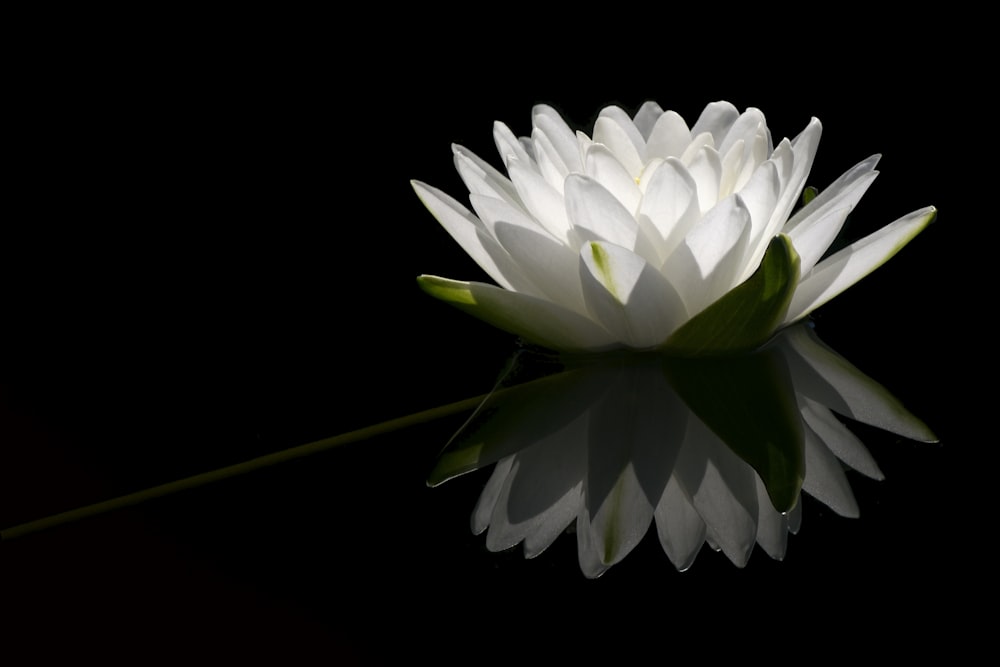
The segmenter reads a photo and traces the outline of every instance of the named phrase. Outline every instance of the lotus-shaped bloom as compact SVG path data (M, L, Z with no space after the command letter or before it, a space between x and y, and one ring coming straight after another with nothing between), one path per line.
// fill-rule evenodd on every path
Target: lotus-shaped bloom
M783 139L775 146L761 110L750 108L741 114L730 102L710 103L691 127L678 114L647 101L633 117L614 105L601 110L591 137L573 131L552 107L538 104L532 111L532 135L518 139L504 123L495 123L494 136L507 176L460 145L453 147L455 166L469 190L472 210L440 190L418 181L412 183L423 204L497 285L422 275L418 282L428 292L530 342L559 351L667 348L701 353L762 344L779 328L801 319L878 267L923 229L936 214L933 206L917 210L834 254L824 257L847 217L876 177L877 154L859 163L796 211L821 137L821 123L815 118L793 140Z

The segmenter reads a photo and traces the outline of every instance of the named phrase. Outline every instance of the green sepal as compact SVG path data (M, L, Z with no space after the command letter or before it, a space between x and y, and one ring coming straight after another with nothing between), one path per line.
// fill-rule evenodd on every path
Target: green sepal
M674 332L663 345L665 351L674 356L705 356L742 353L757 349L771 338L783 321L799 278L799 257L788 236L781 234L771 240L759 267L748 279L725 294Z

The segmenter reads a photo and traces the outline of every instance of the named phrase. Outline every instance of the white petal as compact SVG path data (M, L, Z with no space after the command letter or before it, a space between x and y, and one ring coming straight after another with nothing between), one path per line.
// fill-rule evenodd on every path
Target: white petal
M523 206L513 184L506 176L474 154L458 144L452 146L455 166L464 183L471 193L484 195L505 200L519 207Z
M681 296L691 318L731 289L742 270L742 262L749 237L750 227L749 213L738 195L733 195L720 203L689 231L684 240L668 258L662 269L663 273Z
M599 183L615 197L630 215L634 215L638 208L642 195L634 176L628 172L606 146L599 144L594 144L587 150L584 160L584 170L586 174Z
M720 154L725 155L737 144L747 146L751 145L760 128L766 127L765 117L760 110L750 107L740 114L730 127L725 136L717 145Z
M648 140L656 123L664 112L660 106L654 101L648 101L643 103L635 115L633 121L635 126L644 140Z
M577 172L582 171L582 167L579 144L575 133L556 110L549 105L535 105L533 112L533 125L540 131L544 133L555 149L570 172Z
M692 135L684 119L674 111L666 111L658 118L649 135L646 147L646 160L648 161L656 157L664 159L671 157L679 158L691 142Z
M793 209L798 202L814 160L822 131L822 125L818 119L813 118L804 130L790 143L794 156L791 167L791 172L783 186L782 194L775 208L772 220L775 230L780 229L787 220Z
M551 234L564 243L568 242L568 234L570 226L563 195L554 188L534 169L518 160L511 160L507 164L511 179L526 210Z
M674 289L663 276L638 255L618 246L609 243L589 242L581 248L580 272L584 298L589 310L616 338L632 348L643 349L659 345L687 318L682 301Z
M803 275L809 272L827 250L842 227L846 218L870 186L879 173L873 170L879 156L874 156L859 164L847 172L793 216L782 229L789 235L800 257L800 269Z
M735 184L743 163L745 148L745 142L741 139L729 147L725 152L720 151L721 161L721 172L719 186L719 197L723 198L731 194L735 191Z
M557 191L561 193L563 189L563 183L569 171L558 152L545 133L540 130L536 129L532 135L535 156L539 171L545 180Z
M548 233L536 219L528 214L519 204L513 204L506 200L473 193L469 198L475 212L486 228L496 238L495 227L498 222L504 222L521 226L544 235L557 242L554 236Z
M674 251L688 232L700 218L700 206L697 199L697 185L684 165L676 158L669 158L653 171L645 187L645 192L640 203L638 217L640 222L645 218L649 220L655 228L661 241L658 245L660 262Z
M711 133L704 132L697 135L693 135L691 141L679 158L682 163L689 166L702 149L707 147L714 149L715 145Z
M495 232L499 242L517 264L525 276L534 284L552 301L582 314L587 312L581 288L578 265L580 256L567 246L559 243L549 235L526 227L501 221L497 223Z
M501 329L544 347L560 351L596 351L614 348L620 342L599 324L576 312L546 300L528 295L510 291L484 283L451 280L435 276L420 276L420 285L429 293Z
M881 156L876 154L857 164L843 174L827 188L818 193L812 201L797 212L790 218L782 229L784 233L792 235L793 240L798 226L802 224L807 224L810 219L829 210L855 206L870 186L878 174L875 168Z
M527 152L520 141L504 123L498 121L494 123L494 139L499 154L505 165L509 168L509 163L512 158L520 161L525 164L532 163L534 159Z
M858 437L826 407L806 397L800 397L801 411L806 423L834 455L852 469L873 479L882 480L884 476L871 454Z
M789 236L800 259L800 275L807 275L829 248L842 228L848 216L851 212L851 208L845 207L831 210L827 210L811 218L810 224L798 226Z
M695 155L691 161L687 163L689 172L697 184L697 192L701 211L706 212L719 202L719 189L722 173L722 166L721 159L717 151L709 146L703 146Z
M602 114L595 123L593 138L593 142L605 145L633 178L637 178L641 173L644 163L643 155L635 143L643 141L629 118L624 117L633 132L629 133L618 119Z
M758 267L764 253L755 250L762 245L765 249L773 236L765 238L764 234L768 231L768 225L779 197L781 184L776 165L770 161L766 161L757 168L744 188L738 194L746 206L751 220L751 231L748 243L747 259L741 276L736 282L746 280Z
M859 509L849 483L839 461L822 442L810 428L805 427L805 460L806 474L802 486L802 490L822 502L839 515L851 518L858 518Z
M692 137L708 131L713 137L715 147L721 145L730 128L740 115L735 106L725 101L719 101L708 104L704 109L691 130Z
M584 240L597 239L607 241L629 249L635 248L638 227L634 216L605 187L592 178L579 174L572 174L565 181L565 209L568 220Z
M932 207L927 207L904 216L817 264L808 274L803 275L794 295L785 322L791 322L802 318L851 286L887 261L929 224L937 211Z
M539 290L525 276L521 270L489 232L483 223L458 202L442 191L420 182L410 182L418 197L446 230L478 265L494 280L504 288L531 294L540 294Z

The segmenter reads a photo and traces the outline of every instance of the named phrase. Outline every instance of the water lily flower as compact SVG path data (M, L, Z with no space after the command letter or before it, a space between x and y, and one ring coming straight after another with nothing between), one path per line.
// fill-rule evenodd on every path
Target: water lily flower
M741 113L729 102L709 103L694 124L650 101L632 117L615 105L601 110L591 136L573 131L555 109L542 103L533 107L531 135L519 138L501 121L494 124L494 138L507 175L462 146L453 145L454 163L469 192L470 209L446 193L420 181L411 182L418 196L440 223L496 284L423 275L417 280L427 292L525 340L557 351L666 348L688 353L707 353L759 346L781 328L802 319L885 262L934 219L934 207L917 209L845 248L825 256L845 220L876 177L877 154L860 162L796 211L822 134L820 120L813 118L797 137L774 143L762 111L751 107Z
M495 392L449 443L427 481L433 486L477 469L495 465L472 513L472 528L493 552L521 546L527 559L537 557L567 531L575 532L580 569L588 577L596 577L623 560L653 527L670 562L679 570L690 568L705 545L724 554L735 566L744 567L757 546L775 560L784 558L789 534L797 532L803 519L802 493L809 495L843 517L855 518L860 511L846 471L879 480L884 476L869 451L849 427L850 419L915 441L936 442L935 434L884 388L820 341L807 323L785 328L763 347L747 355L690 359L655 353L587 355L585 363Z

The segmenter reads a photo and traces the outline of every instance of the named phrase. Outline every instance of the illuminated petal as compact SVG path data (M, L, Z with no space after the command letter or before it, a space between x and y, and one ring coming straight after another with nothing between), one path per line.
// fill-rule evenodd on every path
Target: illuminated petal
M786 323L801 319L860 280L887 261L926 227L936 215L935 207L928 207L908 214L827 258L815 266L809 273L802 276L786 317Z
M595 319L603 324L616 338L632 348L643 349L659 345L686 319L685 307L678 294L663 276L638 255L610 243L589 242L581 250L580 274L585 303Z

